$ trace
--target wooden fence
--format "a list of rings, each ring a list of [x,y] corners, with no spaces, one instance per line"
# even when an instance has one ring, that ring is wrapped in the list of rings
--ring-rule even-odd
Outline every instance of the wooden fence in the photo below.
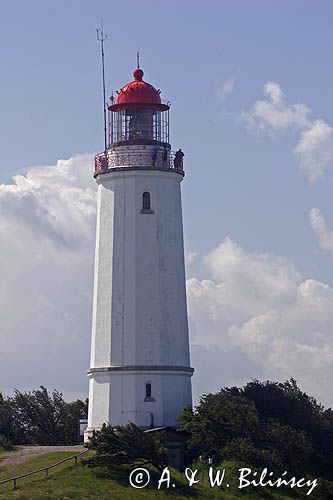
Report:
[[[74,459],[74,463],[77,464],[78,457],[88,452],[90,450],[84,450],[84,451],[72,456],[62,460],[52,465],[24,474],[0,481],[0,485],[12,482],[15,489],[17,486],[17,480],[26,477],[34,475],[38,473],[45,472],[46,476],[48,476],[48,474],[49,470],[54,468],[60,465],[61,464]]]

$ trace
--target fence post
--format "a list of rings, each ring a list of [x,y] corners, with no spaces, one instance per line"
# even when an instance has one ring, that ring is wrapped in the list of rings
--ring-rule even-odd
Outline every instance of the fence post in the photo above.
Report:
[[[90,450],[86,450],[74,456],[69,457],[49,467],[42,468],[32,472],[24,474],[20,476],[13,477],[5,480],[0,481],[0,485],[13,481],[13,486],[15,490],[17,487],[17,480],[24,477],[29,476],[45,471],[46,476],[48,476],[49,470],[49,469],[57,466],[74,458],[75,464],[79,463],[78,462],[78,457],[88,452]]]

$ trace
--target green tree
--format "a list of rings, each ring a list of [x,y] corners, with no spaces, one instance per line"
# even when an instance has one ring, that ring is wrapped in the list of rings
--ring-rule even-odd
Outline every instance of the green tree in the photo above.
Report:
[[[22,392],[15,390],[13,398],[5,398],[0,395],[0,432],[17,444],[38,444],[45,445],[68,444],[76,444],[78,439],[77,432],[77,424],[78,418],[86,418],[88,402],[79,400],[68,403],[64,400],[63,396],[58,390],[49,391],[43,385],[39,389],[31,392]]]
[[[83,419],[87,418],[88,410],[88,398],[84,401],[77,399],[77,400],[64,404],[63,409],[59,423],[61,427],[62,439],[65,444],[76,443],[78,438],[78,419]]]
[[[104,466],[115,470],[123,465],[146,464],[151,464],[160,471],[166,466],[166,449],[161,438],[144,432],[132,422],[124,426],[114,426],[104,424],[101,431],[95,432],[93,436],[89,439],[88,448],[96,451],[96,455],[85,461],[85,464],[92,467],[97,466]]]
[[[234,387],[221,389],[218,393],[202,396],[198,405],[194,410],[187,407],[179,417],[181,428],[190,434],[188,445],[191,459],[196,459],[201,455],[205,457],[210,456],[218,460],[225,458],[242,461],[249,466],[264,467],[271,466],[275,471],[286,470],[295,474],[308,474],[333,480],[333,413],[331,409],[326,409],[313,398],[300,390],[295,380],[291,379],[283,383],[253,381],[240,388]]]
[[[234,439],[241,438],[248,439],[255,443],[257,442],[262,431],[262,425],[260,421],[258,413],[253,402],[238,394],[234,395],[226,389],[221,389],[218,393],[214,394],[203,395],[200,400],[199,404],[194,411],[188,408],[179,416],[179,423],[182,430],[187,431],[190,435],[188,445],[191,458],[198,458],[200,455],[204,457],[212,457],[216,460],[222,457],[222,451],[225,445]]]
[[[308,460],[308,470],[314,474],[319,474],[333,479],[333,463],[331,458],[333,455],[333,413],[331,409],[325,410],[323,406],[317,403],[315,399],[299,389],[296,381],[292,378],[283,383],[273,382],[270,381],[262,382],[255,380],[247,384],[243,389],[239,389],[239,393],[254,402],[255,406],[262,421],[267,422],[272,419],[278,422],[282,425],[303,432],[304,439],[309,444],[307,448],[304,443],[302,454],[305,454]]]
[[[15,391],[14,402],[16,417],[22,431],[22,436],[25,441],[38,444],[50,445],[59,443],[62,439],[61,419],[65,403],[63,399],[62,394],[55,390],[51,394],[45,387],[41,386],[39,390],[31,391],[33,392],[23,393],[17,390]]]
[[[246,465],[259,468],[266,467],[276,472],[283,467],[281,455],[275,450],[264,448],[260,448],[255,445],[251,439],[247,438],[235,438],[228,442],[223,448],[222,453],[221,453],[224,459],[234,460],[242,463]]]
[[[13,431],[14,427],[14,414],[13,407],[12,403],[10,399],[4,397],[2,393],[0,393],[0,434],[8,439],[12,440],[14,435]]]
[[[281,425],[277,420],[269,420],[265,425],[265,429],[263,447],[267,448],[272,453],[279,457],[280,467],[280,472],[286,470],[294,474],[301,474],[307,471],[309,466],[309,461],[313,448],[311,440],[305,432],[287,425]]]
[[[254,402],[257,410],[262,421],[266,421],[270,419],[278,420],[282,425],[286,425],[303,430],[307,430],[311,429],[314,423],[314,417],[323,411],[323,407],[317,403],[315,399],[303,392],[299,389],[295,380],[292,378],[283,383],[273,382],[269,381],[263,382],[256,380],[246,384],[244,388],[239,390],[242,395]]]

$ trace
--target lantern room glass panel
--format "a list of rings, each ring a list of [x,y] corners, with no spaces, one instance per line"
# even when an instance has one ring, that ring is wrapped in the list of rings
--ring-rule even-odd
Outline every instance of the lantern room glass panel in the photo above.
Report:
[[[153,141],[165,143],[169,141],[168,111],[162,111],[154,109],[124,109],[110,112],[109,119],[109,144],[131,141],[133,140],[146,141]]]

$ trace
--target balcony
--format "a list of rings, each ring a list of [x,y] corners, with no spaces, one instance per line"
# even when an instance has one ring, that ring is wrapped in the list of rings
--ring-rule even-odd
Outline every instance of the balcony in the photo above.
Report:
[[[113,169],[146,169],[169,170],[175,171],[183,175],[184,175],[182,154],[176,154],[178,153],[166,149],[151,150],[145,151],[142,149],[132,149],[128,151],[120,151],[110,150],[105,154],[104,152],[95,156],[95,174],[109,171]]]

